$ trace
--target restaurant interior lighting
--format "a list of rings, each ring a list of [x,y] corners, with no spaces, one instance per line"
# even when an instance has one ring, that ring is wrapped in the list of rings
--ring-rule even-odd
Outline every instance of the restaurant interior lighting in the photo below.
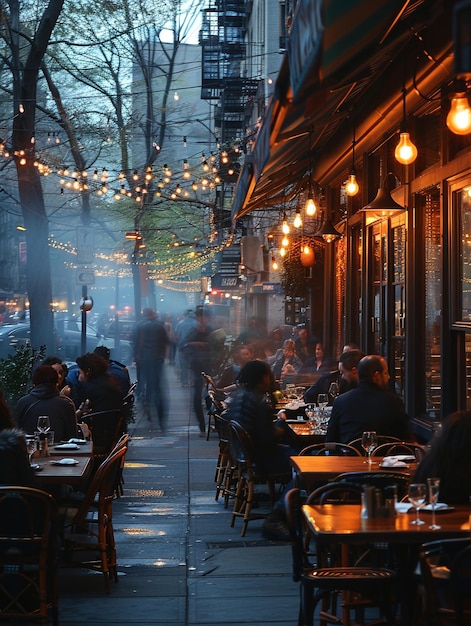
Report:
[[[403,119],[400,128],[400,139],[395,149],[395,158],[400,164],[407,165],[412,163],[416,160],[418,153],[417,148],[411,140],[410,137],[407,126],[406,101],[406,91],[404,87],[402,90],[403,106]]]
[[[299,211],[297,211],[293,222],[293,226],[298,229],[299,228],[301,227],[303,222],[302,221],[301,215]]]
[[[466,82],[462,79],[458,79],[454,81],[453,94],[451,97],[451,107],[446,119],[447,126],[452,133],[459,135],[465,135],[471,133],[471,110],[468,98],[466,94]]]

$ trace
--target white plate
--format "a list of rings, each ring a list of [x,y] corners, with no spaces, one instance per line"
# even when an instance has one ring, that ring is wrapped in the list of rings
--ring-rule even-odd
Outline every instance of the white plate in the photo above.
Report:
[[[79,462],[75,459],[71,458],[64,458],[56,461],[52,461],[53,466],[54,465],[64,465],[71,466],[79,464],[77,463]]]
[[[56,444],[55,449],[62,450],[75,450],[79,449],[79,446],[75,443],[66,443],[64,444],[57,445]]]

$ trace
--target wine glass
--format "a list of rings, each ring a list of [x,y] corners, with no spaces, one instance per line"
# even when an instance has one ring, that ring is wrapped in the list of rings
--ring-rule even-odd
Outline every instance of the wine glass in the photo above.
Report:
[[[45,434],[49,432],[50,428],[50,423],[49,416],[39,416],[38,418],[37,425],[37,429],[41,434]]]
[[[322,393],[323,394],[318,394],[317,399],[317,403],[320,408],[323,409],[327,406],[328,402],[328,394]]]
[[[361,444],[363,448],[367,454],[367,461],[364,462],[372,466],[372,461],[371,456],[372,452],[377,445],[377,435],[376,431],[364,431],[362,434],[362,439]]]
[[[439,529],[442,527],[436,524],[436,520],[435,513],[436,505],[438,498],[440,486],[440,479],[435,477],[431,477],[427,479],[429,501],[432,506],[432,523],[429,527],[430,529],[435,530]]]
[[[427,490],[427,485],[422,483],[411,483],[408,488],[408,498],[411,503],[414,507],[416,511],[416,519],[411,522],[412,524],[420,525],[426,523],[419,518],[419,510],[424,504],[426,500]]]
[[[329,393],[331,397],[335,400],[335,399],[339,394],[340,392],[339,388],[339,384],[336,382],[332,382],[329,387]]]

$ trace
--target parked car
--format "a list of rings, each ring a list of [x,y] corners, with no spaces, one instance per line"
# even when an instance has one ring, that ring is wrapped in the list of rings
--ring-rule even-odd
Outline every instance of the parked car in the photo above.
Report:
[[[29,323],[20,323],[18,324],[8,324],[0,327],[0,358],[5,358],[10,354],[14,354],[15,348],[24,345],[29,344],[30,336],[30,328]]]
[[[73,361],[82,353],[81,319],[71,319],[69,320],[61,320],[56,325],[55,331],[56,345],[52,347],[47,346],[46,351],[48,355],[56,355],[65,360]],[[86,351],[93,351],[96,346],[105,345],[109,348],[111,357],[127,365],[132,362],[133,354],[131,341],[120,340],[119,356],[115,338],[105,338],[96,332],[96,329],[87,324],[86,331]],[[16,347],[30,343],[30,323],[17,324],[0,326],[0,358],[5,358],[10,354],[14,354]]]
[[[73,318],[69,319],[56,321],[56,328],[58,340],[58,356],[65,360],[75,360],[82,352],[82,343],[81,318]],[[88,324],[86,326],[86,352],[92,352],[96,346],[101,345],[107,346],[110,350],[110,357],[119,361],[126,365],[131,364],[133,357],[133,351],[131,342],[127,340],[121,339],[119,343],[119,355],[116,346],[116,339],[112,337],[105,337],[97,332],[96,328]]]

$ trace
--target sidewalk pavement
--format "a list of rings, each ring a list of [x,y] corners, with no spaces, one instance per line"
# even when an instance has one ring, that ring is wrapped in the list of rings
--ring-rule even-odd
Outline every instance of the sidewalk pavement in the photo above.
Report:
[[[59,572],[59,626],[119,624],[199,626],[247,624],[289,626],[297,624],[299,588],[291,579],[291,553],[288,544],[268,541],[261,537],[262,520],[251,521],[244,539],[240,536],[241,520],[237,519],[234,528],[230,527],[231,507],[224,509],[222,498],[216,503],[214,477],[218,446],[217,433],[212,433],[209,441],[200,437],[196,419],[191,410],[191,388],[181,388],[172,366],[166,366],[170,396],[170,417],[167,437],[160,436],[155,417],[149,422],[137,404],[136,419],[129,427],[131,438],[124,473],[124,495],[115,501],[113,523],[116,536],[119,580],[117,584],[112,583],[110,596],[105,594],[102,574],[83,570],[66,569]]]

